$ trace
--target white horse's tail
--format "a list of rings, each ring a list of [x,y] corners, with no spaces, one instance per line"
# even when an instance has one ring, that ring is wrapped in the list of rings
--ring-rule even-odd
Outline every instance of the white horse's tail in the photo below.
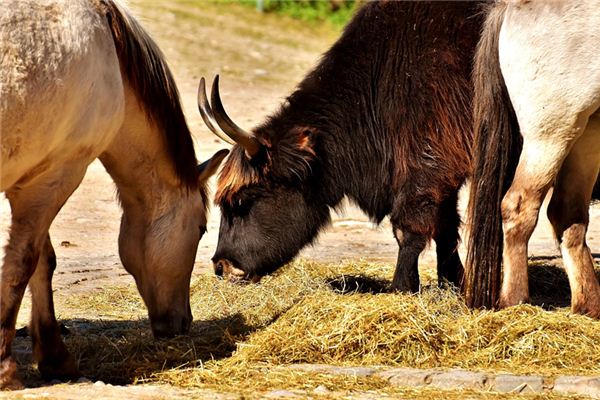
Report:
[[[501,282],[501,272],[503,245],[501,202],[513,179],[522,147],[522,142],[518,122],[507,91],[500,67],[498,45],[500,31],[504,18],[506,4],[501,2],[490,6],[475,58],[473,75],[474,87],[474,114],[473,118],[475,139],[474,152],[474,164],[468,213],[469,238],[464,287],[465,296],[468,304],[473,307],[494,307],[499,297]]]
[[[196,187],[198,176],[196,166],[197,162],[194,150],[192,138],[181,107],[179,95],[174,79],[159,48],[149,35],[135,19],[122,7],[113,0],[101,0],[101,4],[111,31],[122,71],[127,84],[131,86],[136,94],[139,102],[150,120],[154,122],[165,135],[165,144],[175,166],[175,170],[181,181],[191,187]]]

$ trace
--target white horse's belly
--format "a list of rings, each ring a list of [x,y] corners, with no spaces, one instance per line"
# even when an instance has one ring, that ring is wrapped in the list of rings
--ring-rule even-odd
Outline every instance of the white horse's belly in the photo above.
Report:
[[[570,130],[597,110],[600,103],[600,53],[597,46],[600,41],[600,9],[596,0],[582,0],[575,2],[566,1],[540,2],[530,2],[509,5],[500,34],[499,47],[500,62],[503,75],[522,130],[525,135],[547,135],[561,138],[560,129]],[[562,127],[556,122],[562,121]]]
[[[73,162],[89,163],[109,145],[122,124],[124,116],[124,93],[119,64],[110,32],[103,18],[85,1],[62,2],[46,1],[55,5],[51,15],[59,14],[54,23],[43,20],[50,18],[48,8],[38,11],[39,21],[20,31],[16,30],[18,23],[10,24],[11,18],[18,18],[19,4],[23,7],[32,6],[26,2],[15,2],[13,10],[0,15],[3,26],[0,31],[0,49],[13,57],[5,57],[0,66],[4,77],[0,79],[0,132],[2,146],[0,176],[0,190],[5,191],[17,183],[21,184],[37,175]],[[79,22],[66,27],[60,23],[63,17]],[[73,18],[72,13],[77,13],[77,18]],[[25,52],[19,49],[25,45]]]

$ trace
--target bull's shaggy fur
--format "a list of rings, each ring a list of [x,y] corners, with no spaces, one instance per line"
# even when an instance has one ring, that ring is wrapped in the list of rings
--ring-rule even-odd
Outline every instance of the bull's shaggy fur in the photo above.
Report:
[[[418,290],[417,257],[432,237],[437,245],[439,277],[458,285],[462,275],[462,265],[457,253],[459,218],[456,207],[458,190],[471,172],[471,64],[481,25],[480,4],[472,2],[382,2],[369,3],[360,10],[339,39],[276,113],[252,131],[264,147],[249,161],[239,146],[233,149],[218,182],[217,202],[223,211],[218,248],[214,260],[227,260],[251,277],[265,275],[293,258],[301,248],[312,241],[329,220],[330,212],[346,195],[377,223],[389,215],[400,249],[393,287],[403,290]]]

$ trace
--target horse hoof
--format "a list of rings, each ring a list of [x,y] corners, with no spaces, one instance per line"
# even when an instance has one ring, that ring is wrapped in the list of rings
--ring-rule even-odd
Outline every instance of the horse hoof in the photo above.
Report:
[[[501,296],[498,302],[497,308],[499,309],[503,309],[519,305],[528,303],[529,301],[528,297],[522,296]]]
[[[0,362],[0,390],[16,390],[23,389],[24,386],[17,376],[17,366],[15,361],[10,358]]]
[[[577,314],[585,315],[596,319],[600,319],[600,300],[595,301],[579,301],[572,304],[571,311],[572,313]]]
[[[38,363],[38,369],[43,379],[50,381],[52,380],[69,381],[76,380],[81,376],[75,359],[68,353],[67,356],[62,358],[59,360],[53,359],[55,360],[42,361]]]

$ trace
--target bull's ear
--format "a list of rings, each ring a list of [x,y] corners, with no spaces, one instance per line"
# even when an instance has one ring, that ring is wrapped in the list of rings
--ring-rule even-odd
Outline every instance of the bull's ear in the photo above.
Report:
[[[219,166],[222,161],[228,154],[230,150],[222,149],[217,152],[209,159],[204,162],[198,166],[199,178],[199,182],[202,184],[208,180],[211,176],[215,174]]]

